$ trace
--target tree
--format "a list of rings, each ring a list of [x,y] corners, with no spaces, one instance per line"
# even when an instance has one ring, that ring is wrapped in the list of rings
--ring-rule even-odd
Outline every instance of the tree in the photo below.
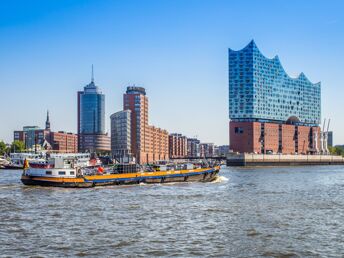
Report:
[[[8,149],[6,144],[2,141],[0,141],[0,155],[3,155],[7,153]]]
[[[344,156],[344,150],[343,146],[335,146],[336,150],[337,150],[337,154],[343,156]]]
[[[11,148],[11,152],[21,152],[25,151],[25,145],[23,141],[20,141],[16,140],[12,143]]]
[[[335,146],[333,147],[329,147],[329,150],[331,154],[335,155],[339,155],[344,156],[344,148],[341,146]]]

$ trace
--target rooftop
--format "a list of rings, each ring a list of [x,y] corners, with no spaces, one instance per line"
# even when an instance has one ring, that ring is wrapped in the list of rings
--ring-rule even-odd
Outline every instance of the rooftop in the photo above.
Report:
[[[141,87],[132,86],[128,86],[126,92],[126,94],[141,94],[146,95],[146,93],[145,88]]]

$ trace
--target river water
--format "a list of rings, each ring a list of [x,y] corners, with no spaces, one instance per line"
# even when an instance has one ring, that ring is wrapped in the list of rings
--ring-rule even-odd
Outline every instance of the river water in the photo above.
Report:
[[[20,171],[12,171],[0,170],[0,256],[25,257],[54,257],[77,256],[88,257],[131,256],[169,256],[192,257],[208,256],[229,257],[344,257],[344,166],[316,166],[311,167],[247,168],[222,168],[218,181],[210,183],[181,183],[161,185],[116,186],[85,189],[72,189],[33,187],[23,186],[20,181]]]

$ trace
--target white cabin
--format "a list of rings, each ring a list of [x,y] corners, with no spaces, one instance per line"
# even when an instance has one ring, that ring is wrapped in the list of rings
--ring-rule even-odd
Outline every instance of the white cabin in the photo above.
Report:
[[[28,169],[24,169],[24,175],[28,176],[47,177],[56,177],[75,178],[77,175],[78,170],[79,166],[76,166],[76,159],[74,158],[54,157],[46,161],[42,164],[38,163],[34,163],[35,167],[29,167]]]

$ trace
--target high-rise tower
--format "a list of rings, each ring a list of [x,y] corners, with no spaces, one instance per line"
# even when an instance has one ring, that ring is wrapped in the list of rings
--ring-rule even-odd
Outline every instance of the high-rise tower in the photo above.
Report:
[[[148,100],[145,89],[141,87],[131,86],[133,87],[127,87],[126,93],[123,96],[123,110],[131,110],[131,150],[137,160],[148,159],[147,154],[150,150],[149,134],[148,132],[149,128],[148,123]]]
[[[132,86],[127,88],[126,92],[123,97],[123,110],[130,110],[131,119],[130,123],[131,131],[131,152],[136,159],[138,163],[147,163],[159,160],[164,160],[168,159],[168,131],[152,126],[148,124],[148,97],[146,96],[146,92],[144,88]]]
[[[105,132],[105,95],[100,91],[99,87],[95,85],[93,73],[93,64],[92,67],[92,71],[91,82],[85,86],[83,91],[78,91],[78,121],[79,151],[82,152],[88,151],[89,152],[110,151],[110,139]]]

